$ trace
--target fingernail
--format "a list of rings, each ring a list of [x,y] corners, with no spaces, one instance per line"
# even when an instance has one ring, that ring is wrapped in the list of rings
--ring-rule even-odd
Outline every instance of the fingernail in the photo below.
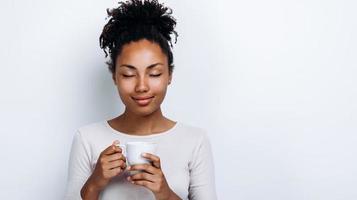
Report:
[[[131,179],[131,177],[127,177],[127,180],[130,181]]]
[[[145,153],[140,154],[143,156],[147,156],[147,154]]]
[[[127,170],[130,170],[131,168],[131,166],[129,166],[128,165]]]

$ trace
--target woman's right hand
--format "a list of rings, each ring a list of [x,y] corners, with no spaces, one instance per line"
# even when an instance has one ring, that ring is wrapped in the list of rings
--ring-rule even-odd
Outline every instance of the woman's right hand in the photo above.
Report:
[[[101,153],[97,161],[96,167],[95,168],[90,178],[91,179],[90,181],[95,187],[97,191],[101,191],[110,181],[113,178],[121,174],[126,168],[126,159],[124,155],[122,154],[122,150],[119,146],[118,148],[119,141],[115,140],[113,144],[108,147],[103,151]]]

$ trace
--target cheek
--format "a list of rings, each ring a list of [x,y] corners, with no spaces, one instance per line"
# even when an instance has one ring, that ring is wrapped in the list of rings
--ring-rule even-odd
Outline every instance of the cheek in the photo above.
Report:
[[[167,81],[168,80],[162,79],[155,79],[150,81],[150,89],[154,92],[158,93],[165,92],[168,84]]]
[[[135,88],[135,83],[131,81],[119,81],[117,85],[118,90],[120,94],[125,94],[132,93],[132,92]]]

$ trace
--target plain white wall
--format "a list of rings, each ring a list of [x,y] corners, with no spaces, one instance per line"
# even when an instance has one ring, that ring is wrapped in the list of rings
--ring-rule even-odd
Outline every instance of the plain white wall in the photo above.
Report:
[[[356,1],[338,0],[294,0],[208,1],[169,0],[165,4],[173,8],[178,23],[177,30],[179,34],[178,42],[174,48],[175,69],[173,83],[170,87],[163,106],[164,113],[172,119],[202,127],[209,131],[216,165],[216,182],[219,199],[270,200],[348,200],[357,199],[357,146],[357,93],[356,66],[357,42]],[[0,36],[0,76],[1,166],[0,199],[62,199],[66,184],[67,164],[72,138],[77,128],[83,125],[118,115],[123,108],[105,64],[104,54],[99,47],[98,38],[105,21],[106,9],[117,5],[115,1],[47,1],[43,0],[25,1],[14,1],[6,0],[1,2],[0,15],[1,29]],[[185,148],[183,143],[176,148]]]

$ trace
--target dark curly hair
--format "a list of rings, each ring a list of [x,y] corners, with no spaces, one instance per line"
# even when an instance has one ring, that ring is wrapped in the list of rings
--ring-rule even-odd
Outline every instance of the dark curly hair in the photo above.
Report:
[[[133,41],[138,41],[142,39],[146,39],[159,45],[168,59],[169,73],[171,74],[174,68],[173,61],[173,55],[171,49],[173,47],[170,34],[174,34],[176,44],[178,35],[174,29],[176,25],[176,19],[172,15],[172,10],[155,0],[131,0],[124,2],[119,2],[119,8],[107,9],[109,20],[105,26],[99,38],[100,46],[105,53],[105,57],[107,57],[109,52],[110,57],[110,61],[107,62],[109,69],[112,74],[115,74],[115,61],[117,57],[121,53],[123,45],[127,44]]]

